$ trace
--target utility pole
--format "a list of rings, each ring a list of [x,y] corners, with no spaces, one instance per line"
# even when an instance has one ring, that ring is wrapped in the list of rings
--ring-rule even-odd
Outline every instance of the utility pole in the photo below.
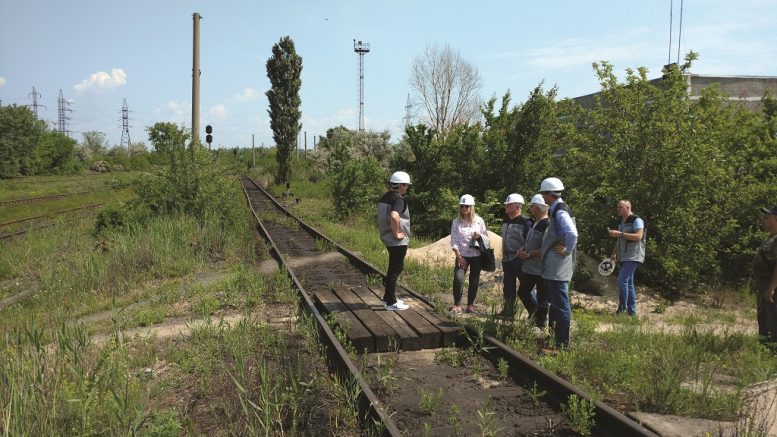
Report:
[[[193,57],[192,80],[192,145],[199,144],[199,123],[200,101],[200,77],[201,73],[200,68],[199,37],[199,28],[200,14],[196,11],[193,15]]]
[[[70,102],[67,101],[63,96],[61,88],[59,92],[58,103],[58,131],[64,134],[69,137],[70,132],[67,128],[67,123],[70,119],[70,117],[66,115],[66,112],[72,112],[72,109],[69,108]]]
[[[38,96],[42,97],[42,95],[36,91],[35,87],[33,85],[32,92],[27,94],[29,95],[27,96],[31,95],[33,99],[33,104],[31,105],[25,105],[32,108],[35,119],[38,119],[38,108],[39,106],[45,108],[47,107],[44,105],[38,104]]]
[[[308,132],[304,131],[304,157],[307,158],[307,133]]]
[[[256,162],[255,145],[255,136],[256,135],[252,134],[252,150],[253,164],[252,168],[254,168],[256,167],[255,160]]]
[[[131,148],[129,128],[129,112],[127,104],[126,99],[123,99],[122,114],[122,134],[120,146],[124,146],[126,140],[126,144],[128,155],[131,153]]]
[[[370,44],[365,42],[354,40],[354,50],[359,56],[360,90],[360,96],[359,129],[360,132],[364,132],[365,128],[364,123],[364,55],[370,51]]]

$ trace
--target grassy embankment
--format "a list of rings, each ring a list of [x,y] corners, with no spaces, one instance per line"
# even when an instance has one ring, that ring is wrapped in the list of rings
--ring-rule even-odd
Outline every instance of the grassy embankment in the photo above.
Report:
[[[484,330],[502,339],[519,351],[537,361],[544,367],[585,388],[593,395],[624,411],[641,411],[725,420],[736,420],[740,431],[747,431],[777,413],[777,405],[761,405],[754,409],[747,388],[759,382],[777,378],[777,358],[760,345],[754,335],[743,334],[735,325],[739,313],[745,308],[754,315],[754,297],[745,291],[732,291],[739,301],[722,310],[710,308],[702,313],[689,314],[669,321],[677,324],[671,332],[659,331],[643,317],[638,319],[616,316],[607,311],[594,311],[583,308],[573,308],[572,350],[547,355],[542,353],[524,314],[517,320],[508,323],[487,319],[479,322]],[[387,259],[385,249],[376,236],[372,217],[351,220],[347,223],[340,223],[335,219],[325,185],[295,182],[295,196],[303,198],[302,204],[291,206],[297,214],[343,245],[362,254],[364,258],[380,269],[386,269]],[[450,269],[426,267],[408,259],[404,279],[410,287],[433,299],[439,310],[444,311],[452,280]],[[487,308],[500,305],[500,297],[491,296],[481,305]],[[415,237],[410,247],[421,247],[432,242]],[[701,322],[712,323],[715,329],[703,327]],[[601,325],[611,326],[609,330],[596,329]]]
[[[273,434],[297,432],[355,435],[354,391],[327,376],[311,320],[296,317],[296,296],[283,275],[261,277],[255,267],[264,250],[255,243],[247,213],[244,222],[229,230],[185,216],[154,217],[146,223],[96,238],[92,235],[93,220],[82,218],[68,224],[60,224],[0,244],[0,298],[28,295],[14,304],[0,308],[0,370],[0,435],[95,435],[139,433],[157,435],[206,434]],[[237,189],[228,208],[244,208],[242,194]],[[40,191],[33,182],[29,191],[17,190],[15,197],[31,197]]]

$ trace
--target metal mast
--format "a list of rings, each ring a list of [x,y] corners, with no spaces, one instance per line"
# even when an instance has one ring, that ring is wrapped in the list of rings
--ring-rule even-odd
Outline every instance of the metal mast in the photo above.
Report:
[[[359,56],[360,89],[360,101],[359,124],[359,131],[364,133],[364,61],[364,55],[370,51],[370,47],[369,43],[358,41],[354,39],[354,50]]]
[[[129,112],[127,104],[126,99],[123,99],[122,116],[122,136],[120,145],[122,146],[126,143],[128,154],[130,153],[130,149],[131,143],[130,144],[129,121]]]
[[[64,134],[69,137],[70,132],[67,128],[67,123],[71,118],[65,114],[73,110],[69,108],[70,102],[64,98],[62,90],[60,88],[58,99],[58,131]]]
[[[409,127],[412,116],[411,112],[412,106],[410,96],[408,93],[407,98],[407,102],[405,107],[406,111],[405,118],[404,116],[405,124],[405,128]]]
[[[27,106],[31,106],[33,110],[33,112],[35,119],[38,119],[38,107],[40,106],[46,109],[45,105],[38,104],[38,97],[42,95],[36,91],[35,87],[33,85],[32,92],[27,95],[31,95],[33,99],[33,104],[31,105],[25,105]]]

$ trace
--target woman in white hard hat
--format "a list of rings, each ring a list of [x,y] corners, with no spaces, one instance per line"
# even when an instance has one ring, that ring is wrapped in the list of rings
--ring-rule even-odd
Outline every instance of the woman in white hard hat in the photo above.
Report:
[[[477,310],[474,305],[478,289],[481,269],[481,252],[478,245],[483,244],[489,248],[488,234],[485,222],[475,211],[475,201],[472,195],[466,194],[460,197],[458,217],[453,220],[451,231],[451,247],[456,256],[455,260],[453,292],[454,302],[450,312],[454,314],[462,314],[461,302],[464,277],[468,268],[470,269],[466,308],[464,312],[473,313]]]

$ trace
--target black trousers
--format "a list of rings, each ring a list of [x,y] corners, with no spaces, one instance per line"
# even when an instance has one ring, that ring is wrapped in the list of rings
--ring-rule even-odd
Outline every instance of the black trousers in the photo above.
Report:
[[[385,292],[382,300],[388,305],[393,305],[396,301],[395,291],[398,278],[404,268],[404,259],[406,255],[408,247],[407,245],[400,246],[386,246],[389,254],[389,261],[385,284]]]

